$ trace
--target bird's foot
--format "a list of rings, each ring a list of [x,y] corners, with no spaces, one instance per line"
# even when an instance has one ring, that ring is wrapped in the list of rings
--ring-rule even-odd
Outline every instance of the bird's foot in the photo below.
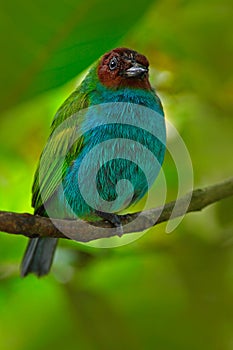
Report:
[[[109,221],[110,223],[116,227],[116,231],[118,236],[121,237],[123,234],[124,233],[122,224],[119,216],[115,214],[111,213],[102,212],[100,211],[96,211],[97,215],[99,216],[105,220]]]

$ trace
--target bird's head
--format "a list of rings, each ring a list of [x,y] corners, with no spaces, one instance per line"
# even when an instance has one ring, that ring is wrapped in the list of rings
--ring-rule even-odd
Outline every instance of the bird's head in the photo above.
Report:
[[[98,76],[101,83],[107,87],[114,89],[116,89],[124,87],[139,88],[147,90],[151,90],[152,89],[148,79],[148,72],[149,62],[145,56],[135,51],[125,48],[117,48],[105,54],[100,60],[97,70]]]

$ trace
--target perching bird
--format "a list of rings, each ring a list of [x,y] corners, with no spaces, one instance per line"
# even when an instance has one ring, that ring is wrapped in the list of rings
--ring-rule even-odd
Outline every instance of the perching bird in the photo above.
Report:
[[[144,196],[157,176],[164,158],[166,137],[163,108],[159,99],[150,84],[148,76],[149,63],[145,56],[127,48],[116,48],[103,56],[91,69],[81,84],[68,98],[58,110],[51,125],[51,135],[41,157],[35,176],[32,191],[32,205],[37,215],[61,218],[72,218],[77,217],[87,220],[97,220],[101,217],[110,221],[116,226],[120,225],[119,218],[116,214],[132,205]],[[49,273],[58,239],[46,237],[30,239],[21,267],[21,275],[25,276],[29,273],[34,273],[39,276]],[[118,181],[127,179],[132,185],[131,189],[126,186],[119,196],[116,188]],[[99,205],[94,193],[95,188],[103,201],[111,206],[109,211]],[[148,158],[148,153],[141,155],[145,148],[155,156],[158,162],[156,167]],[[83,198],[81,188],[88,192],[88,200]],[[97,172],[93,175],[93,165],[96,161],[98,166]],[[92,152],[99,145],[103,145],[101,151]],[[154,135],[153,131],[157,126],[159,135]],[[96,189],[92,183],[94,178],[96,182]],[[143,108],[151,113],[141,112]],[[93,204],[87,201],[93,198]],[[148,183],[148,173],[151,178]],[[122,144],[122,140],[128,143]],[[82,161],[84,165],[81,171]]]

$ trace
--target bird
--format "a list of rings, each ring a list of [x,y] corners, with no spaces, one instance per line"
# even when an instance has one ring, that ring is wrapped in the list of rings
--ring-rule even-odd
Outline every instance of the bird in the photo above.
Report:
[[[51,125],[50,136],[41,155],[35,175],[32,190],[32,206],[36,215],[66,219],[72,219],[76,217],[89,221],[103,219],[111,222],[113,226],[122,228],[118,213],[136,203],[147,193],[149,188],[157,176],[163,163],[166,147],[166,133],[164,111],[160,99],[150,83],[149,78],[149,62],[146,56],[126,47],[119,47],[105,53],[91,68],[81,83],[62,104],[55,115]],[[49,237],[30,238],[21,265],[21,276],[25,278],[29,273],[33,273],[39,277],[49,273],[57,245],[58,239]],[[109,203],[110,208],[107,212],[105,207],[98,206],[97,202],[92,205],[82,196],[81,185],[88,193],[88,198],[95,198],[94,189],[98,192],[104,203]],[[126,186],[119,197],[117,191],[117,182],[125,179],[133,185],[130,189]],[[146,148],[157,158],[157,168],[149,161],[148,154],[141,156],[141,152]],[[159,123],[160,138],[153,134],[153,130]],[[93,175],[93,165],[97,162],[98,168],[94,177]],[[150,174],[151,180],[149,185],[145,171]],[[103,145],[100,151],[93,152],[98,145]],[[96,187],[92,186],[93,178],[96,180]],[[121,140],[128,142],[122,147]],[[149,114],[140,111],[145,109]],[[81,172],[82,162],[85,163]],[[84,161],[89,154],[90,158]],[[141,164],[137,164],[137,158]],[[112,155],[108,157],[109,151]]]

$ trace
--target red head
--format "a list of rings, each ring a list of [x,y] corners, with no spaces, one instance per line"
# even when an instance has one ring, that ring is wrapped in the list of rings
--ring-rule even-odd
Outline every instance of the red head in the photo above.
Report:
[[[107,53],[102,57],[98,66],[98,76],[102,84],[110,88],[117,89],[117,88],[126,87],[139,88],[148,90],[152,89],[149,82],[148,77],[148,71],[149,63],[146,57],[140,54],[135,51],[125,48],[117,48]]]

